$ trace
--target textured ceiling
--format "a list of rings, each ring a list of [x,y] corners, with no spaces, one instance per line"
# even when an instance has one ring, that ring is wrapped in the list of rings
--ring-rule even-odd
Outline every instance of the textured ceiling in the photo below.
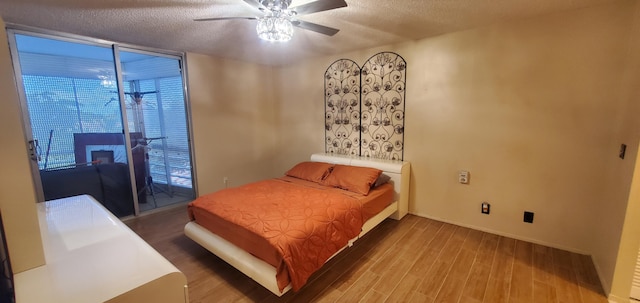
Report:
[[[235,20],[195,22],[194,18],[238,16],[257,16],[259,11],[240,0],[0,0],[0,15],[6,23],[28,26],[97,38],[117,42],[183,52],[192,52],[270,65],[290,64],[309,57],[335,54],[428,37],[490,24],[507,20],[523,18],[617,1],[611,0],[346,0],[348,7],[302,16],[298,19],[340,29],[339,33],[332,37],[296,28],[293,39],[286,43],[272,43],[261,41],[255,34],[255,20]],[[311,0],[293,0],[292,6],[307,3]]]

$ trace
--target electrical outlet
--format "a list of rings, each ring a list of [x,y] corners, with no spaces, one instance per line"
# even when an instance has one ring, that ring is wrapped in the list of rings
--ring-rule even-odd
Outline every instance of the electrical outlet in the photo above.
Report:
[[[527,223],[533,223],[534,215],[534,213],[533,212],[525,211],[523,221]]]
[[[469,172],[467,171],[459,171],[458,179],[459,183],[464,184],[468,184],[469,182]]]
[[[223,183],[226,189],[227,186],[228,187],[229,180],[228,177],[224,176],[226,177],[223,177]]]
[[[481,207],[481,212],[484,214],[490,214],[490,204],[487,202],[482,202]]]

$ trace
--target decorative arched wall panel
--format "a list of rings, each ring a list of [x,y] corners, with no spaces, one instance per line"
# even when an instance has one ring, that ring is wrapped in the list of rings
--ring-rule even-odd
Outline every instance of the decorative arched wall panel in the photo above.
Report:
[[[361,155],[374,158],[399,160],[403,160],[404,134],[404,117],[406,73],[406,63],[404,59],[395,53],[383,52],[373,56],[363,66],[361,72],[362,81],[361,98],[362,102],[361,109]]]
[[[346,155],[360,155],[360,66],[351,60],[341,59],[333,63],[325,72],[325,122],[326,152],[330,153]]]
[[[389,52],[383,52],[372,56],[361,69],[354,61],[346,59],[338,60],[331,64],[325,73],[325,149],[327,153],[364,156],[380,159],[402,160],[404,144],[404,119],[406,75],[406,61],[397,54]]]

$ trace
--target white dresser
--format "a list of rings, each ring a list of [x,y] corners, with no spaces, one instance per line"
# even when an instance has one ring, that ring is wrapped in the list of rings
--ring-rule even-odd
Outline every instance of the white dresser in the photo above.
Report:
[[[100,204],[90,196],[83,195],[40,203],[38,205],[38,214],[46,261],[46,265],[22,272],[14,275],[16,302],[21,303],[62,302],[66,303],[115,302],[142,302],[167,303],[188,302],[187,279],[180,271]]]

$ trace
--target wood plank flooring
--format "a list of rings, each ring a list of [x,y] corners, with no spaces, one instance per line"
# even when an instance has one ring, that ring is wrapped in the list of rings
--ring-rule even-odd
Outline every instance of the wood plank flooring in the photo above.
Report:
[[[491,303],[506,302],[608,303],[590,257],[410,215],[399,221],[387,219],[363,238],[328,262],[320,271],[313,275],[303,289],[277,297],[185,236],[182,229],[188,221],[185,205],[172,209],[129,220],[124,222],[183,272],[188,280],[190,302],[421,302]]]

